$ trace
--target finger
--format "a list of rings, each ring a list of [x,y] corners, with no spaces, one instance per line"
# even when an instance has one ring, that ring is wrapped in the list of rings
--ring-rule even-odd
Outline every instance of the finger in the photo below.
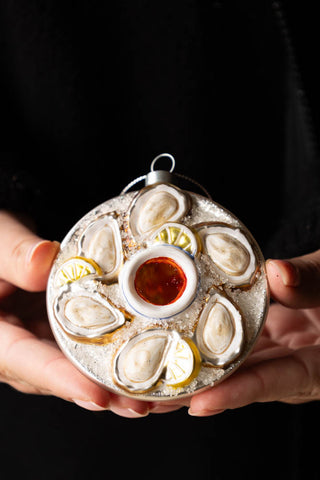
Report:
[[[82,408],[94,411],[104,410],[108,409],[119,415],[129,418],[136,418],[146,416],[149,411],[149,404],[145,402],[116,395],[110,393],[81,374],[52,342],[40,341],[28,331],[14,325],[10,325],[0,320],[0,366],[1,376],[6,378],[8,383],[22,392],[31,393],[51,394],[69,401],[72,401]]]
[[[16,288],[15,286],[8,282],[0,279],[0,300],[1,300],[9,296],[13,293],[15,292]]]
[[[92,410],[106,409],[110,401],[110,394],[87,378],[78,371],[56,346],[38,339],[28,331],[18,326],[9,324],[2,320],[0,324],[0,370],[2,377],[8,378],[8,383],[13,380],[16,384],[25,385],[32,391],[55,395],[66,400],[73,401],[82,407]]]
[[[293,308],[311,308],[320,306],[320,250],[310,254],[288,260],[268,260],[266,265],[271,295],[273,299],[286,306]]]
[[[11,379],[9,379],[0,375],[0,382],[5,383],[10,386],[14,389],[22,393],[31,394],[38,394],[45,395],[45,392],[41,391],[41,392],[32,386],[29,385],[17,380]]]
[[[109,410],[110,410],[116,414],[128,418],[139,418],[147,416],[149,413],[150,407],[149,403],[145,401],[141,401],[131,398],[126,397],[121,395],[118,395],[111,393],[110,398]]]
[[[174,411],[179,410],[185,406],[174,402],[173,400],[172,402],[156,402],[151,406],[150,413],[162,414],[165,413],[170,413]]]
[[[238,372],[231,377],[215,387],[202,393],[197,394],[192,398],[189,413],[196,416],[207,416],[216,414],[228,409],[233,409],[241,407],[257,402],[267,402],[283,400],[287,402],[299,398],[303,401],[319,398],[319,387],[314,386],[320,382],[315,381],[320,363],[320,350],[316,347],[310,347],[280,358],[268,360],[249,367]]]
[[[0,214],[0,230],[1,234],[0,245],[0,278],[4,281],[29,291],[37,291],[44,290],[46,286],[47,280],[52,263],[59,249],[58,243],[44,240],[36,235],[9,213],[2,211]]]
[[[178,397],[178,398],[167,401],[159,401],[151,402],[150,405],[150,413],[168,413],[174,411],[175,411],[184,407],[189,407],[190,403],[191,397]]]

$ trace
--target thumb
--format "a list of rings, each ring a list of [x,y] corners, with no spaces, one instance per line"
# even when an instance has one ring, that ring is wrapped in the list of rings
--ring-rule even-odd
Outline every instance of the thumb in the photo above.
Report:
[[[320,249],[315,252],[288,260],[268,260],[266,265],[271,295],[273,299],[286,306],[293,308],[312,308],[320,306]]]
[[[31,231],[23,224],[13,216],[7,212],[0,212],[0,278],[5,281],[29,291],[40,291],[45,289],[50,269],[53,261],[59,249],[59,242],[51,242],[40,238]]]

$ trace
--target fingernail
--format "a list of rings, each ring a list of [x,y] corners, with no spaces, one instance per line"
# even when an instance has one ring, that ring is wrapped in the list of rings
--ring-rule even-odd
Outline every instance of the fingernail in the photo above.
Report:
[[[93,411],[101,411],[106,410],[109,408],[106,406],[101,406],[91,401],[86,401],[77,399],[73,399],[73,402],[82,408]]]
[[[267,260],[267,268],[272,268],[276,274],[276,275],[280,277],[284,285],[290,287],[295,287],[299,286],[300,282],[300,274],[298,268],[294,264],[287,260]]]
[[[131,408],[126,409],[136,418],[140,418],[148,416],[149,412],[149,410],[141,411],[137,411]]]
[[[56,254],[60,246],[59,242],[54,241],[52,242],[48,240],[40,240],[33,245],[32,245],[27,255],[27,264],[29,264],[36,260],[42,262],[48,259],[51,263],[52,259],[51,252]]]
[[[32,261],[36,251],[37,251],[38,248],[42,248],[40,246],[48,241],[41,239],[37,241],[32,245],[30,247],[26,257],[27,264],[30,264]]]
[[[174,404],[170,405],[156,405],[151,408],[150,413],[165,413],[175,411],[180,409],[183,408],[183,405],[179,404]]]
[[[206,409],[198,410],[194,410],[191,408],[189,408],[188,413],[189,415],[194,416],[200,417],[207,416],[212,416],[218,414],[219,414],[225,411],[225,409],[216,409],[212,410]]]
[[[111,411],[120,416],[127,418],[132,418],[130,419],[146,417],[149,413],[149,410],[136,410],[131,407],[122,407],[114,405],[111,405],[110,408]]]

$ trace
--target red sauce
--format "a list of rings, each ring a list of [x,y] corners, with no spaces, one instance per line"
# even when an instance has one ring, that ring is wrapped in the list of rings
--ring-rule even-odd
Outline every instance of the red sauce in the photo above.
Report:
[[[185,274],[179,265],[170,258],[166,257],[158,257],[147,260],[139,267],[136,273],[134,284],[137,294],[147,302],[156,305],[168,305],[176,301],[183,293],[185,289],[187,281]]]

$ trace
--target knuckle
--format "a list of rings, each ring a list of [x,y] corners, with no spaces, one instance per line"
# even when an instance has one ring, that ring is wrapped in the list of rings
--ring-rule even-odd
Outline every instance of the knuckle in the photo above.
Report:
[[[307,273],[313,278],[319,278],[320,280],[320,250],[312,254],[310,254],[303,257],[304,261],[304,268]]]
[[[9,257],[12,261],[12,259],[17,262],[20,263],[22,259],[25,260],[26,256],[26,252],[28,252],[28,249],[30,245],[30,239],[26,238],[23,239],[19,241],[11,247],[11,251]]]
[[[293,357],[298,367],[302,369],[303,373],[303,376],[305,380],[300,387],[299,391],[293,393],[301,399],[309,400],[313,400],[320,399],[320,348],[317,346],[313,347],[309,347],[308,350],[301,351],[296,353]]]

